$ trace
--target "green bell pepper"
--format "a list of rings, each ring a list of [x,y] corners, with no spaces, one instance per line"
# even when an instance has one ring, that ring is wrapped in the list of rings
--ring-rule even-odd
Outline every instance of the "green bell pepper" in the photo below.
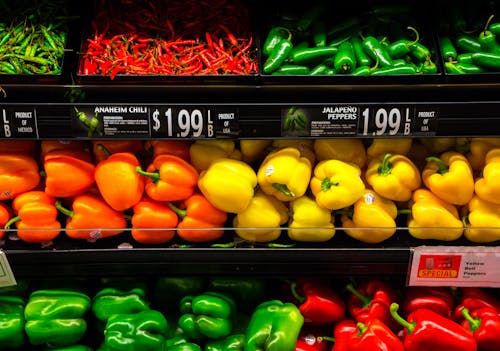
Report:
[[[187,296],[180,301],[180,312],[184,314],[180,316],[178,324],[188,338],[195,340],[201,340],[205,338],[214,339],[219,339],[230,335],[233,329],[234,321],[236,314],[236,305],[233,299],[225,294],[214,292],[206,292],[196,296]]]
[[[206,279],[201,277],[182,276],[178,277],[161,277],[157,279],[153,291],[153,298],[155,306],[162,311],[178,311],[179,303],[183,297],[190,295],[196,295],[205,290],[206,284]]]
[[[73,346],[69,346],[60,348],[46,348],[45,351],[93,351],[93,348],[83,345],[71,345]]]
[[[293,303],[284,303],[278,300],[269,300],[258,305],[252,315],[247,329],[245,335],[245,351],[294,351],[297,339],[304,322],[304,318],[298,308]]]
[[[25,330],[32,345],[44,345],[52,347],[59,347],[70,346],[78,343],[84,335],[87,329],[87,324],[84,316],[90,308],[90,298],[85,294],[80,292],[69,290],[47,290],[35,290],[30,296],[24,311],[24,316],[26,321]]]
[[[0,349],[9,348],[21,348],[25,343],[25,339],[26,339],[24,331],[25,324],[24,315],[24,310],[25,302],[22,298],[14,296],[0,296]]]
[[[251,277],[232,277],[230,276],[226,277],[216,277],[209,279],[208,286],[208,290],[220,292],[233,297],[239,307],[240,304],[247,306],[250,304],[257,304],[266,299],[268,292],[268,284],[263,278]],[[255,306],[251,306],[252,310]]]
[[[245,334],[233,334],[221,340],[218,340],[207,342],[205,346],[205,351],[243,351],[245,343]]]
[[[100,290],[94,297],[92,305],[92,311],[97,320],[99,329],[103,330],[109,318],[115,314],[132,314],[148,310],[150,310],[148,302],[146,300],[146,294],[144,288],[136,288],[126,291],[111,287]]]
[[[161,312],[154,310],[149,310],[131,314],[117,314],[110,316],[106,325],[104,332],[105,339],[103,344],[98,351],[163,351],[165,347],[166,336],[169,328],[167,320]]]
[[[202,351],[201,347],[198,345],[194,343],[189,342],[189,340],[185,337],[181,336],[177,336],[170,339],[168,339],[165,343],[165,351]]]

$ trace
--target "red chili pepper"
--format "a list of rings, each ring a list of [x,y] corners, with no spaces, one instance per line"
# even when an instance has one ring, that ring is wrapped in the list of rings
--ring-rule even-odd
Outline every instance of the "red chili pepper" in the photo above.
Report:
[[[296,283],[292,283],[291,286],[292,292],[300,304],[299,309],[305,320],[305,322],[316,324],[323,324],[336,322],[344,318],[346,307],[341,297],[335,293],[335,291],[326,284],[316,280],[308,279],[299,279]]]
[[[403,319],[397,312],[399,307],[398,303],[392,303],[390,309],[391,313],[394,319],[404,327],[403,337],[403,341],[406,351],[442,351],[446,350],[461,351],[477,351],[477,344],[472,334],[459,324],[431,310],[423,309],[419,309],[413,312],[408,316],[408,320]]]
[[[403,312],[405,316],[418,309],[424,308],[432,310],[439,314],[449,318],[451,317],[451,313],[454,307],[454,298],[449,289],[444,287],[429,287],[411,286],[406,289],[404,301],[402,307]]]
[[[348,300],[348,310],[351,315],[357,322],[367,323],[370,319],[374,318],[378,319],[387,325],[393,330],[397,330],[399,327],[392,318],[390,312],[390,305],[394,302],[398,302],[398,298],[394,289],[387,283],[381,280],[374,279],[361,283],[357,289],[351,284],[347,284],[346,288],[351,294]]]
[[[460,310],[465,319],[462,323],[463,327],[473,333],[473,335],[478,345],[478,348],[483,351],[496,351],[500,350],[500,316],[497,309],[486,307],[480,308],[471,312],[465,307]]]
[[[461,290],[461,295],[460,304],[454,309],[453,319],[459,322],[463,320],[463,316],[460,310],[464,307],[467,308],[470,312],[483,307],[488,307],[493,308],[500,312],[500,301],[490,294],[483,289],[478,287],[462,287]]]

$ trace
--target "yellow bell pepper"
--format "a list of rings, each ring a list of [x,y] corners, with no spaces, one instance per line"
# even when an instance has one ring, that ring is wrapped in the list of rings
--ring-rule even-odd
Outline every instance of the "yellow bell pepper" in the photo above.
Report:
[[[213,161],[222,158],[227,158],[241,160],[242,156],[241,151],[236,148],[236,143],[232,140],[226,140],[218,139],[216,140],[197,140],[191,144],[189,151],[191,163],[199,172],[207,169]]]
[[[209,168],[201,173],[198,179],[198,187],[203,194],[213,206],[223,211],[231,213],[238,213],[244,211],[248,206],[254,195],[254,189],[257,184],[257,177],[254,170],[247,164],[243,161],[226,158],[223,158],[213,161]]]
[[[353,205],[352,214],[343,214],[341,218],[342,225],[345,233],[353,238],[362,242],[371,244],[383,242],[392,236],[396,231],[396,224],[395,220],[398,214],[396,204],[391,200],[382,197],[374,191],[366,189],[364,195]]]
[[[335,234],[335,228],[332,219],[331,211],[325,208],[319,206],[315,200],[307,196],[303,196],[289,203],[290,213],[290,218],[288,232],[289,238],[295,241],[304,242],[325,242],[331,239]]]
[[[312,169],[311,165],[308,159],[301,156],[300,152],[297,148],[291,147],[278,149],[268,154],[259,167],[257,174],[258,183],[263,192],[276,198],[281,201],[291,201],[303,195],[308,188],[311,177]]]
[[[413,162],[407,156],[396,154],[385,154],[377,157],[370,162],[366,171],[366,180],[378,194],[388,199],[395,201],[406,201],[411,200],[412,192],[420,187],[421,181],[420,172]]]
[[[356,164],[359,168],[363,168],[366,162],[366,152],[365,147],[361,139],[355,138],[338,138],[324,139],[320,138],[315,140],[314,145],[314,150],[319,161],[334,159],[342,161]]]
[[[242,156],[242,160],[249,163],[260,160],[264,158],[267,152],[267,148],[271,147],[272,139],[244,139],[239,141],[239,145]]]
[[[485,165],[482,172],[482,176],[478,178],[475,182],[475,193],[483,200],[491,202],[495,204],[500,204],[500,148],[492,148],[486,155],[485,161]]]
[[[268,242],[276,240],[280,235],[282,230],[280,226],[284,224],[288,221],[288,210],[284,203],[272,196],[268,195],[261,191],[257,191],[255,195],[251,200],[248,207],[243,211],[237,214],[233,220],[233,225],[238,236],[246,240],[256,242]]]
[[[440,157],[431,156],[426,158],[427,163],[422,172],[422,179],[424,184],[433,194],[447,202],[457,205],[464,205],[468,203],[472,197],[474,192],[474,180],[472,170],[468,161],[465,156],[455,151],[448,151],[441,154]]]
[[[467,215],[468,222],[465,230],[464,235],[468,240],[477,243],[488,243],[500,240],[500,205],[491,203],[481,199],[477,196],[474,196],[468,204],[467,209],[468,214]]]
[[[312,166],[316,164],[316,155],[314,151],[314,141],[311,139],[277,139],[272,142],[272,148],[279,149],[289,147],[293,147],[297,148],[300,152],[301,156],[306,157],[310,162]]]
[[[433,155],[426,147],[426,146],[421,143],[418,139],[414,139],[412,143],[412,145],[407,155],[406,156],[410,159],[411,159],[418,169],[423,169],[425,166],[427,162],[425,161],[426,157]]]
[[[420,138],[419,140],[422,144],[426,146],[429,151],[434,154],[443,152],[454,149],[457,142],[457,138],[451,137],[436,137],[432,138]]]
[[[384,155],[388,153],[395,154],[407,155],[411,149],[413,138],[374,138],[366,150],[367,158],[372,159],[380,155]]]
[[[418,239],[432,239],[444,241],[452,241],[460,238],[464,230],[462,221],[460,220],[457,208],[452,204],[448,203],[434,195],[433,193],[426,189],[419,189],[414,192],[412,199],[411,214],[408,223],[408,230],[411,235]]]
[[[473,170],[477,172],[481,171],[484,168],[486,155],[492,148],[500,147],[500,138],[471,138],[469,145],[469,150],[466,156]]]
[[[310,187],[316,201],[320,206],[330,210],[336,210],[347,207],[355,203],[363,194],[366,186],[361,178],[361,170],[357,165],[338,160],[333,159],[319,162],[314,169],[314,174],[310,183]]]

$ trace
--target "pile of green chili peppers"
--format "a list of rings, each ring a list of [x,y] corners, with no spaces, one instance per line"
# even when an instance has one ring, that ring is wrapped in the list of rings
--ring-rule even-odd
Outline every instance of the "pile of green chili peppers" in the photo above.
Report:
[[[262,66],[263,73],[273,75],[381,75],[436,74],[438,70],[433,53],[421,40],[418,31],[413,27],[402,23],[410,23],[411,8],[408,4],[381,5],[375,6],[363,16],[347,16],[331,24],[322,18],[323,14],[329,13],[324,4],[318,4],[294,19],[281,17],[268,32],[262,48],[262,55],[265,60]]]
[[[475,32],[462,28],[462,32],[454,36],[441,36],[440,40],[441,54],[443,58],[445,71],[449,74],[475,74],[487,72],[500,72],[500,22],[492,22],[494,17],[492,14],[488,19],[483,29]]]

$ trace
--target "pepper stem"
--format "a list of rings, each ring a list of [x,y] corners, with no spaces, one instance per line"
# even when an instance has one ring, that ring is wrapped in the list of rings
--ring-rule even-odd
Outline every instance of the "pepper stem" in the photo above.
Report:
[[[61,201],[59,200],[57,200],[54,205],[60,212],[69,217],[73,217],[75,213],[72,211],[62,206]]]
[[[107,156],[105,157],[109,157],[111,154],[111,152],[102,144],[98,144],[97,147],[100,150]]]
[[[400,209],[396,212],[399,214],[405,214],[410,215],[412,214],[412,210],[410,209]]]
[[[397,312],[399,308],[399,304],[395,303],[391,303],[390,308],[390,312],[392,316],[395,320],[397,322],[405,328],[407,329],[407,334],[410,335],[413,331],[416,325],[415,321],[411,323],[406,320],[400,316]]]
[[[391,162],[390,161],[391,156],[392,158],[392,154],[388,153],[386,153],[378,167],[378,171],[379,175],[384,176],[391,174],[391,171],[393,166]]]
[[[324,193],[325,192],[329,191],[332,186],[338,186],[339,184],[339,182],[332,182],[331,178],[327,177],[325,177],[322,182],[321,185],[321,189]]]
[[[406,28],[414,32],[416,36],[416,39],[412,42],[408,44],[408,47],[410,47],[418,43],[420,39],[419,34],[419,33],[414,27],[410,26],[409,26]]]
[[[364,323],[358,322],[356,325],[359,331],[358,336],[360,336],[364,334],[367,330],[368,328]]]
[[[301,304],[304,303],[305,299],[305,297],[304,296],[299,294],[297,290],[297,285],[294,281],[290,286],[291,291],[296,300],[300,302]]]
[[[170,209],[176,213],[182,220],[187,214],[187,210],[183,210],[177,207],[170,202],[168,202],[167,205]]]
[[[5,224],[4,229],[10,229],[10,226],[16,222],[21,220],[21,217],[19,216],[17,216],[12,218]]]
[[[318,338],[317,336],[317,341],[320,342],[325,341],[334,342],[336,341],[335,338],[327,336],[319,336]]]
[[[278,190],[285,195],[290,197],[294,197],[295,195],[292,191],[291,192],[285,184],[276,183],[272,183],[272,186],[276,189]]]
[[[136,168],[136,172],[141,175],[148,177],[152,179],[153,183],[157,183],[161,178],[159,174],[159,171],[155,172],[147,172],[142,170],[140,166],[137,166]]]
[[[426,157],[425,161],[426,160],[428,162],[436,162],[438,166],[438,168],[437,173],[442,175],[443,174],[447,173],[449,170],[449,166],[444,163],[440,158],[433,156],[429,156],[431,157]]]
[[[346,285],[346,290],[348,291],[358,298],[361,302],[363,306],[364,307],[368,307],[370,304],[372,300],[370,296],[367,296],[360,293],[353,285],[354,284],[350,284]]]
[[[461,310],[461,312],[464,318],[470,323],[470,327],[471,331],[475,331],[480,328],[481,323],[481,319],[479,318],[473,318],[470,314],[469,310],[465,307],[464,306]]]
[[[493,13],[488,19],[486,23],[484,28],[483,33],[487,32],[490,22],[493,20],[494,16]]]

